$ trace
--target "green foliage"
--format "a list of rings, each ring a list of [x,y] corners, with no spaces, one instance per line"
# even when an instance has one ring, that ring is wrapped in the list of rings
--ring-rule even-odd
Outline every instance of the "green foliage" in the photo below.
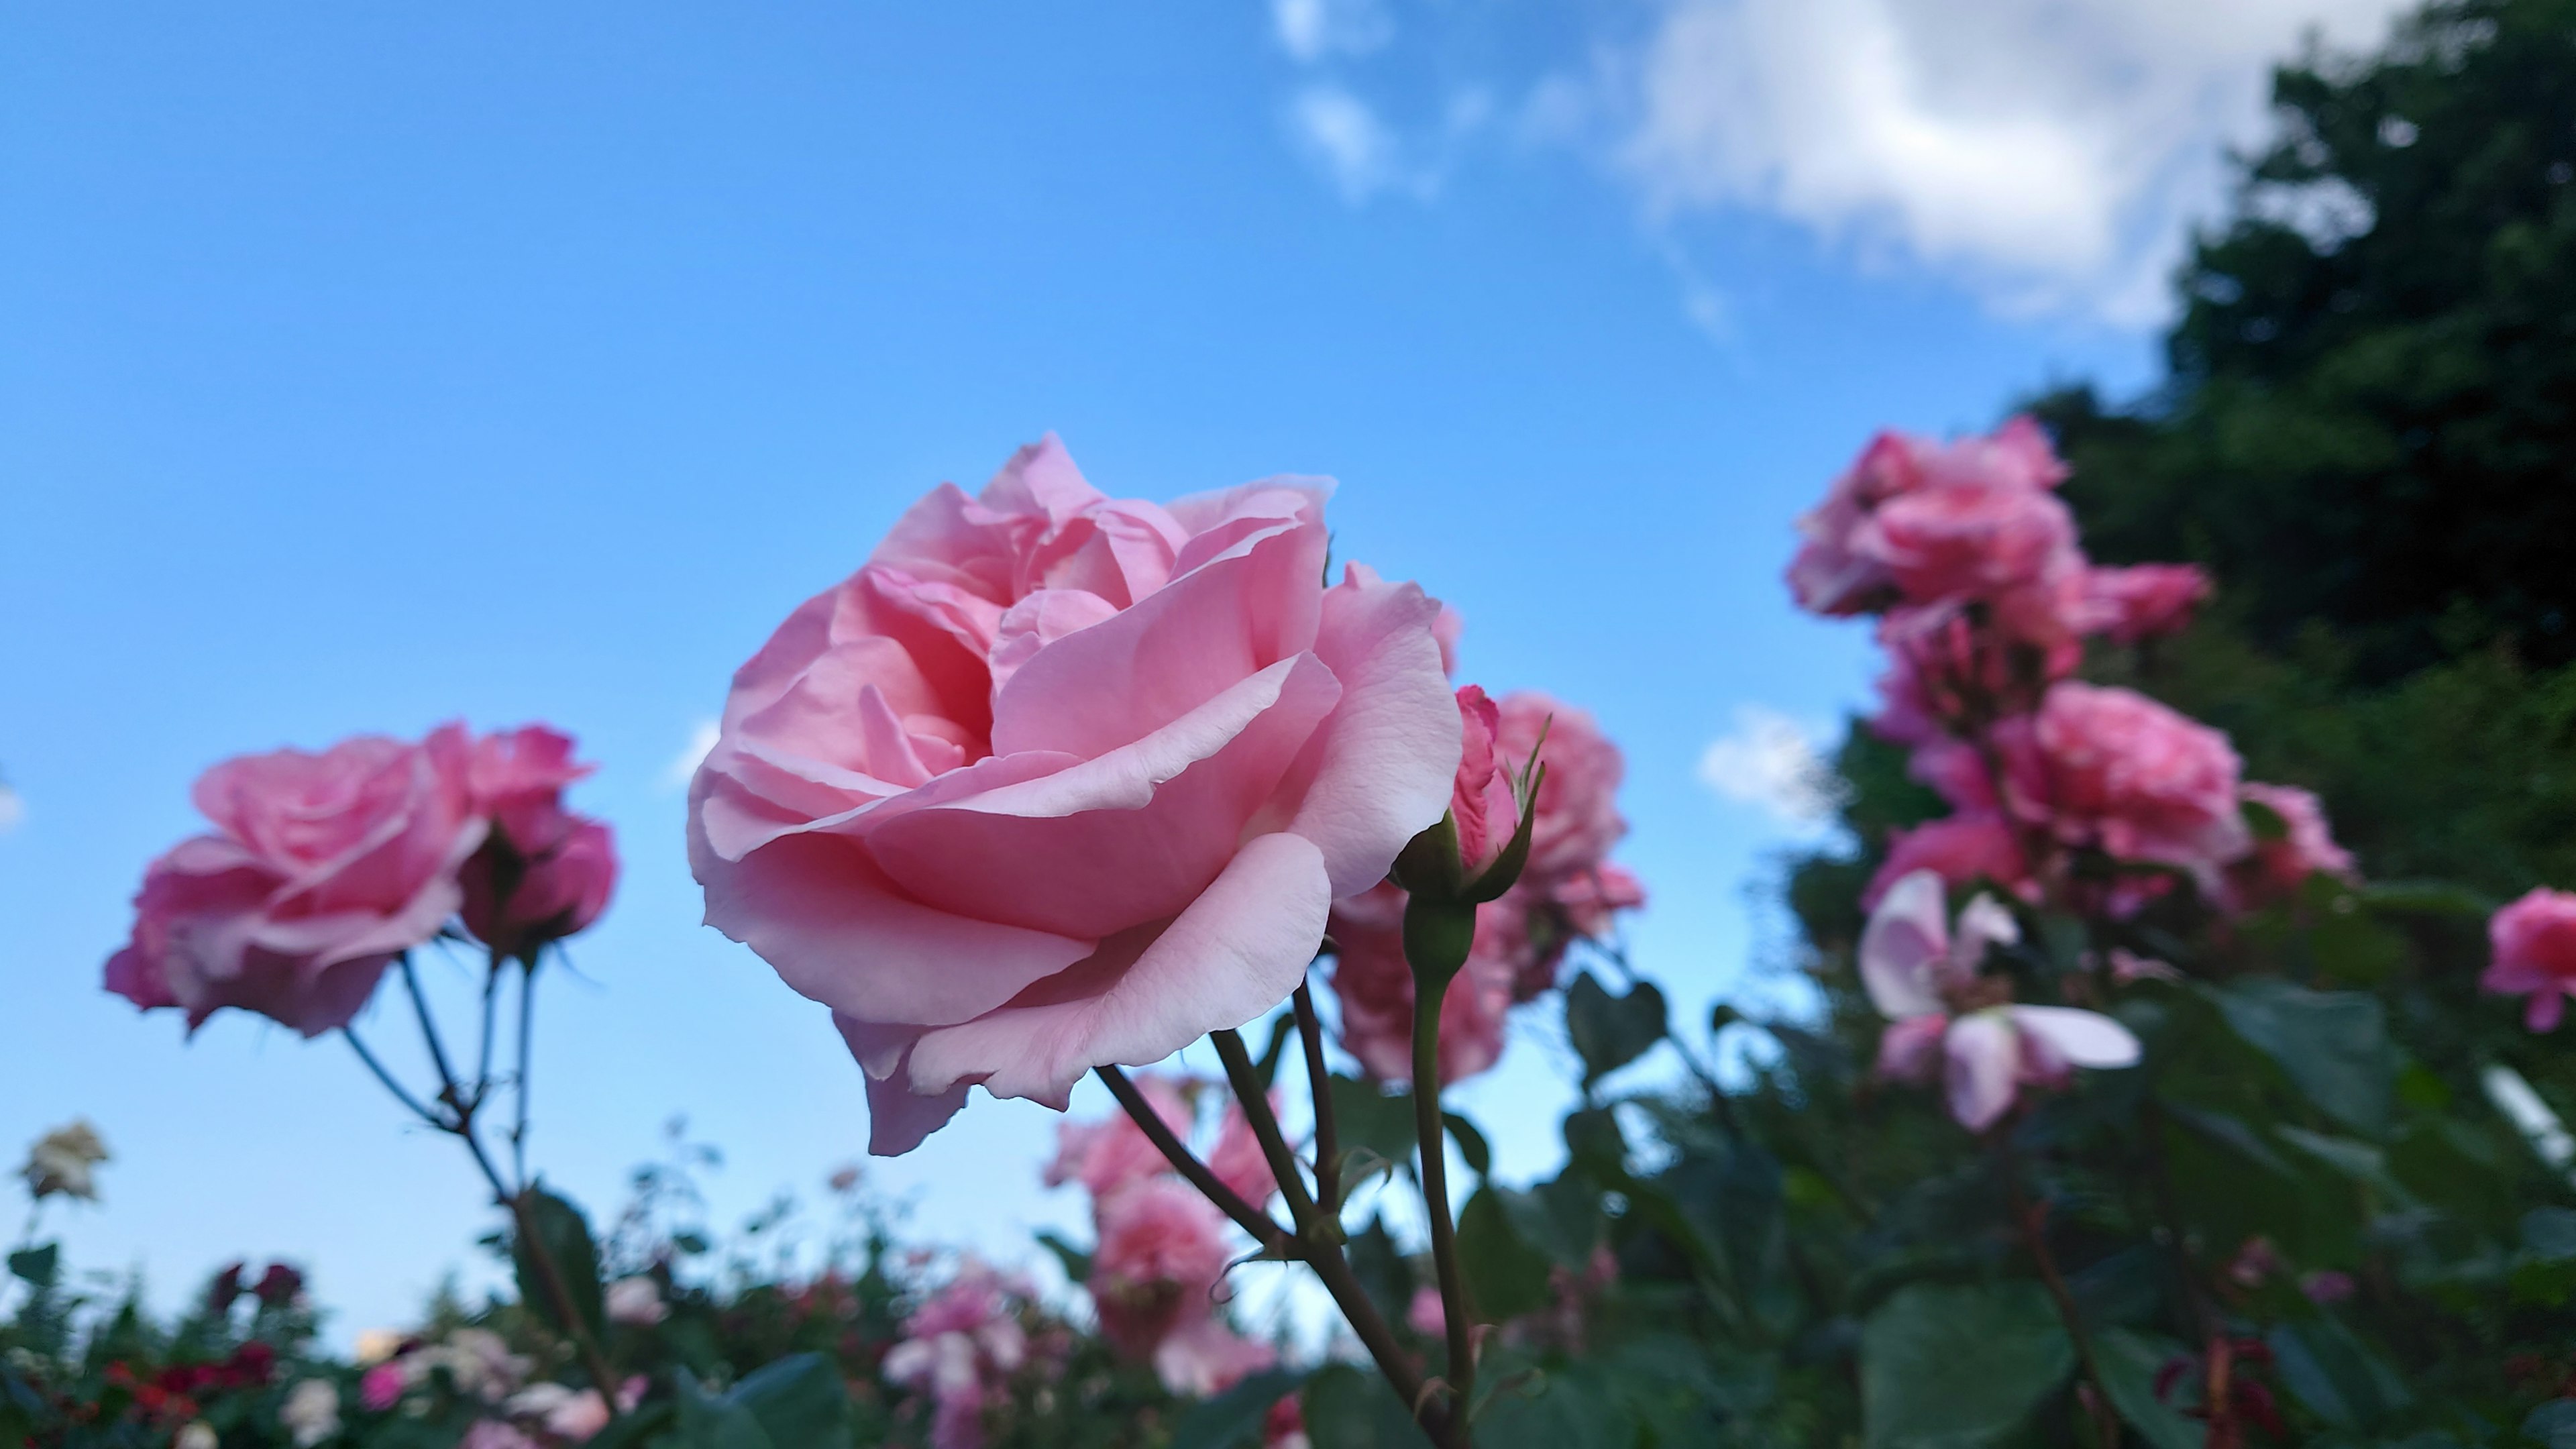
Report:
[[[1861,1388],[1868,1444],[1893,1449],[1963,1449],[2006,1442],[2075,1369],[2075,1354],[2049,1298],[2036,1283],[1949,1285],[1915,1284],[1892,1295],[1868,1319],[1860,1339]]]
[[[556,1332],[572,1332],[573,1324],[562,1310],[568,1304],[582,1331],[595,1336],[606,1328],[598,1250],[580,1210],[564,1198],[543,1189],[529,1189],[519,1214],[522,1233],[513,1236],[511,1254],[521,1302]],[[543,1260],[531,1251],[532,1247],[543,1248]]]

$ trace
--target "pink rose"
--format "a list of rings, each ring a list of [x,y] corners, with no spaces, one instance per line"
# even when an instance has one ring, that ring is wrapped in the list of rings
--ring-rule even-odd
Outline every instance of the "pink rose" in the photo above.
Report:
[[[1508,961],[1512,966],[1511,1003],[1517,1005],[1537,998],[1555,987],[1563,959],[1575,939],[1603,940],[1615,931],[1617,913],[1642,908],[1647,898],[1641,881],[1623,866],[1607,862],[1594,869],[1541,881],[1524,880],[1492,908],[1479,910],[1478,949]]]
[[[2230,909],[2248,910],[2273,901],[2295,898],[2311,875],[2321,873],[2348,881],[2358,879],[2353,855],[2334,841],[2321,801],[2312,792],[2295,787],[2247,782],[2240,787],[2241,799],[2269,808],[2282,822],[2286,831],[2277,839],[2254,838],[2249,853],[2228,867],[2223,889]]]
[[[1096,1205],[1097,1240],[1089,1286],[1103,1335],[1123,1353],[1140,1360],[1151,1359],[1166,1337],[1213,1314],[1213,1293],[1231,1259],[1226,1222],[1209,1200],[1178,1177],[1157,1177],[1135,1183]]]
[[[1993,733],[2006,765],[2008,804],[2014,815],[2050,830],[2066,844],[2094,844],[2119,860],[2170,864],[2205,876],[2247,852],[2252,842],[2238,807],[2240,761],[2225,735],[2132,691],[2065,681],[2051,687],[2036,715],[2004,721]]]
[[[1312,1449],[1302,1416],[1302,1407],[1294,1393],[1283,1396],[1272,1405],[1265,1418],[1264,1426],[1263,1449]]]
[[[466,766],[475,809],[490,818],[492,827],[480,850],[462,867],[462,917],[468,930],[502,957],[528,956],[548,942],[585,930],[606,907],[619,869],[610,832],[603,823],[570,813],[562,806],[561,789],[591,772],[592,766],[572,762],[572,738],[540,724],[488,735],[475,742]]]
[[[887,1353],[882,1365],[888,1380],[929,1395],[934,1403],[931,1449],[982,1449],[985,1408],[1004,1399],[1009,1376],[1028,1360],[1028,1342],[1013,1300],[1031,1296],[1030,1288],[969,1259],[952,1282],[923,1301],[903,1322],[901,1340]]]
[[[2043,636],[2057,632],[2053,612],[2033,613],[2056,603],[2060,595],[2052,586],[2081,574],[2073,515],[2055,495],[2010,483],[1978,483],[1913,491],[1890,501],[1853,533],[1854,548],[1881,561],[1892,584],[1905,598],[1918,604],[1950,600],[2011,601],[2016,611],[2037,625],[2026,632]]]
[[[1465,738],[1461,762],[1454,780],[1450,811],[1457,834],[1462,875],[1472,881],[1500,856],[1518,830],[1518,803],[1513,787],[1514,774],[1529,758],[1507,759],[1498,753],[1497,738],[1501,720],[1500,709],[1479,686],[1468,685],[1455,692]]]
[[[236,1007],[263,1014],[310,1037],[345,1025],[366,1002],[383,970],[405,951],[432,938],[460,903],[457,869],[483,839],[484,825],[470,810],[464,780],[462,731],[447,725],[419,746],[377,736],[353,737],[318,755],[293,749],[227,760],[199,777],[193,799],[217,830],[184,841],[147,868],[132,938],[105,966],[106,987],[145,1008],[184,1009],[192,1030],[219,1008]]]
[[[1532,839],[1523,879],[1539,885],[1588,873],[1602,865],[1629,827],[1617,808],[1616,795],[1625,773],[1622,751],[1602,732],[1591,713],[1563,704],[1542,693],[1523,690],[1508,695],[1499,702],[1496,740],[1500,759],[1516,766],[1538,752],[1547,771],[1533,804]]]
[[[1224,1392],[1250,1373],[1274,1366],[1278,1353],[1272,1345],[1243,1337],[1214,1314],[1186,1323],[1163,1339],[1151,1356],[1157,1373],[1167,1391],[1185,1398],[1203,1398]]]
[[[1916,1083],[1942,1077],[1953,1118],[1979,1133],[1998,1122],[2025,1086],[2064,1086],[2076,1067],[2125,1067],[2139,1060],[2139,1043],[2125,1027],[2103,1015],[2078,1009],[2012,1004],[2005,982],[1981,978],[1981,965],[1990,946],[2018,941],[2018,922],[1988,896],[1973,898],[1952,925],[1940,877],[1925,869],[1894,882],[1870,916],[1858,950],[1860,973],[1873,1004],[1891,1023],[1881,1040],[1878,1068],[1883,1076]]]
[[[1106,1198],[1133,1182],[1171,1172],[1170,1162],[1124,1111],[1097,1121],[1061,1123],[1058,1128],[1059,1153],[1044,1171],[1043,1182],[1051,1187],[1077,1181],[1096,1198]],[[1214,1145],[1202,1158],[1218,1179],[1254,1204],[1264,1203],[1277,1189],[1267,1161],[1240,1105],[1228,1100]],[[1157,1074],[1137,1074],[1132,1080],[1158,1117],[1184,1145],[1192,1140],[1195,1116],[1189,1094],[1198,1084]],[[1274,1092],[1274,1115],[1281,1104]]]
[[[2499,994],[2528,995],[2525,1020],[2528,1031],[2553,1032],[2563,1016],[2566,998],[2576,994],[2576,893],[2537,888],[2495,913],[2488,925],[2492,958],[2479,983],[2483,990]]]
[[[946,484],[913,506],[854,577],[804,604],[735,677],[719,738],[693,786],[689,849],[711,924],[754,947],[794,989],[827,1005],[869,1078],[874,1152],[905,1152],[956,1112],[969,1085],[1062,1107],[1075,1080],[1097,1065],[1155,1063],[1212,1029],[1236,1027],[1277,1005],[1304,976],[1333,898],[1375,885],[1405,843],[1446,811],[1460,753],[1460,717],[1442,672],[1432,600],[1353,565],[1337,588],[1323,588],[1325,483],[1280,478],[1162,506],[1101,496],[1052,438],[1019,452],[976,499]]]
[[[2083,588],[2091,629],[2106,633],[2119,643],[2134,643],[2143,639],[2178,632],[2189,625],[2194,608],[2215,592],[2210,578],[2193,565],[2150,564],[2127,567],[2092,567],[2085,571]]]
[[[1797,521],[1804,543],[1788,571],[1792,591],[1801,607],[1827,615],[1869,612],[1887,606],[1901,587],[1884,539],[1871,526],[1881,512],[1899,500],[1927,492],[2045,493],[2067,475],[2044,431],[2028,417],[2014,417],[1990,436],[1943,442],[1885,431],[1872,440],[1852,469],[1836,480],[1823,503]]]
[[[525,1432],[503,1420],[486,1418],[475,1420],[467,1429],[459,1442],[459,1449],[541,1449],[536,1441]]]
[[[409,1382],[409,1376],[399,1362],[382,1362],[369,1367],[361,1376],[359,1392],[362,1406],[372,1412],[383,1412],[393,1407],[400,1399]]]
[[[1339,1041],[1374,1081],[1411,1082],[1415,982],[1401,942],[1405,892],[1389,883],[1336,904],[1330,927],[1336,953],[1328,980],[1339,1004]],[[1448,985],[1439,1022],[1438,1062],[1443,1086],[1490,1069],[1502,1052],[1521,936],[1518,909],[1510,896],[1478,906],[1476,934],[1467,961]]]
[[[2031,887],[2028,864],[2011,824],[1992,814],[1969,814],[1931,821],[1912,828],[1891,830],[1886,858],[1862,896],[1863,909],[1874,908],[1896,881],[1923,869],[1932,871],[1949,887],[1965,886],[1981,879],[2020,893]]]

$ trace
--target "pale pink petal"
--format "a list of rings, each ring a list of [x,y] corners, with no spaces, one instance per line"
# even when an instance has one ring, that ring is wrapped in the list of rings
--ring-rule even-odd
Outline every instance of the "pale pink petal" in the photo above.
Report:
[[[1947,1100],[1954,1118],[1972,1131],[1984,1131],[2001,1118],[2016,1096],[2021,1064],[2020,1040],[2012,1017],[2002,1012],[1980,1011],[1954,1021],[1945,1039]]]
[[[2102,1013],[2064,1007],[2017,1005],[2010,1008],[2013,1019],[2023,1031],[2046,1042],[2058,1056],[2070,1064],[2094,1068],[2121,1068],[2135,1065],[2140,1058],[2141,1045],[2127,1027]]]
[[[1942,1010],[1936,970],[1947,958],[1949,941],[1946,900],[1942,879],[1937,873],[1924,869],[1900,879],[1886,892],[1868,920],[1858,948],[1858,966],[1873,1006],[1892,1021],[1935,1014]]]
[[[1088,964],[1040,984],[1026,999],[962,1025],[927,1032],[914,1049],[910,1070],[915,1087],[939,1093],[964,1080],[980,1080],[993,1095],[1029,1097],[1060,1106],[1082,1074],[1101,1064],[1150,1065],[1214,1029],[1238,1027],[1278,1005],[1303,978],[1321,940],[1331,897],[1320,854],[1311,841],[1281,832],[1249,841],[1198,899],[1140,949],[1131,943],[1104,943],[1102,965]],[[1122,945],[1136,955],[1122,966],[1111,953]]]
[[[1463,728],[1431,628],[1439,609],[1415,584],[1386,584],[1353,564],[1341,585],[1324,593],[1322,626],[1314,650],[1343,685],[1343,703],[1292,774],[1288,792],[1306,783],[1287,828],[1314,841],[1321,850],[1336,895],[1356,895],[1379,883],[1403,845],[1446,812],[1463,747]]]
[[[870,1153],[881,1157],[908,1153],[962,1109],[969,1088],[963,1083],[941,1093],[925,1095],[910,1091],[905,1063],[916,1033],[876,1026],[834,1012],[833,1021],[863,1072],[870,1111]]]
[[[1948,1018],[1938,1013],[1893,1021],[1882,1032],[1876,1070],[1883,1076],[1893,1080],[1926,1083],[1935,1078],[1941,1057],[1940,1048],[1949,1027]]]
[[[1958,917],[1949,957],[1952,968],[1960,977],[1973,976],[1983,961],[1989,945],[2012,945],[2020,940],[2019,926],[2011,912],[1988,895],[1980,893],[1963,907]]]

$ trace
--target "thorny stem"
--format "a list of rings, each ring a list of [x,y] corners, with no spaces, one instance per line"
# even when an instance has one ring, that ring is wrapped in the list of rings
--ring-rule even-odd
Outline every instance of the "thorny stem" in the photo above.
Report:
[[[1356,1277],[1336,1238],[1312,1238],[1285,1229],[1226,1186],[1178,1139],[1119,1067],[1104,1064],[1096,1071],[1123,1108],[1177,1172],[1256,1238],[1266,1251],[1284,1260],[1303,1261],[1313,1270],[1389,1384],[1434,1441],[1447,1442],[1450,1422],[1449,1409],[1426,1394],[1424,1375],[1397,1342],[1387,1322]]]
[[[1447,1193],[1445,1124],[1441,1113],[1438,1063],[1440,1000],[1425,1008],[1417,993],[1413,1029],[1413,1099],[1419,1144],[1420,1178],[1444,1314],[1448,1357],[1448,1382],[1458,1408],[1445,1441],[1455,1449],[1468,1445],[1465,1407],[1473,1402],[1475,1364],[1470,1313]]]
[[[1325,1058],[1319,1019],[1309,985],[1301,981],[1292,998],[1310,1089],[1314,1130],[1316,1193],[1321,1209],[1337,1218],[1342,1203],[1337,1128],[1331,1096],[1329,1071]]]
[[[2047,1246],[2045,1232],[2046,1204],[2031,1201],[2025,1193],[2008,1144],[2003,1150],[2002,1163],[2011,1211],[2024,1246],[2031,1255],[2076,1350],[2091,1390],[2089,1409],[2095,1426],[2097,1449],[2117,1449],[2120,1440],[2118,1420],[2090,1338],[2082,1324],[2079,1308]]]
[[[511,1212],[517,1240],[536,1269],[538,1279],[612,1419],[617,1417],[618,1382],[613,1369],[583,1318],[571,1292],[570,1282],[536,1227],[533,1204],[537,1194],[522,1174],[517,1191],[506,1183],[482,1143],[473,1118],[488,1085],[488,1076],[477,1081],[470,1097],[455,1077],[409,954],[398,962],[440,1085],[439,1100],[447,1104],[451,1115],[444,1119],[428,1111],[392,1077],[351,1031],[343,1031],[360,1057],[384,1085],[425,1120],[463,1142],[494,1195],[495,1203]],[[522,1071],[528,1047],[526,1002],[523,994],[521,1024]],[[524,1138],[525,1091],[523,1075],[519,1091],[520,1137]]]
[[[1307,1189],[1295,1154],[1289,1149],[1245,1044],[1237,1031],[1229,1029],[1211,1033],[1212,1040],[1253,1133],[1262,1150],[1301,1237],[1328,1236],[1338,1228],[1337,1220],[1328,1224]]]

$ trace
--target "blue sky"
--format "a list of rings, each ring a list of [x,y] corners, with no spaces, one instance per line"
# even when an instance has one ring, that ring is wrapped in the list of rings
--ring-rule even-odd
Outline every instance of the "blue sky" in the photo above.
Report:
[[[615,823],[628,866],[619,901],[542,1003],[536,1160],[603,1216],[675,1112],[729,1157],[714,1185],[720,1222],[859,1155],[866,1135],[859,1077],[817,1009],[698,922],[672,769],[741,661],[796,602],[849,572],[904,503],[944,477],[975,486],[1021,442],[1054,428],[1105,491],[1159,499],[1284,470],[1337,475],[1337,552],[1422,581],[1467,615],[1466,675],[1591,706],[1630,753],[1628,859],[1655,894],[1633,951],[1694,1019],[1785,943],[1758,895],[1793,827],[1697,778],[1702,753],[1757,709],[1821,726],[1866,696],[1866,640],[1793,615],[1778,583],[1793,517],[1876,426],[1983,427],[2013,393],[2069,376],[2140,385],[2155,353],[2135,277],[2170,255],[2195,175],[2239,116],[2276,34],[2146,47],[2177,78],[2115,120],[2135,131],[2167,94],[2227,93],[2094,199],[1987,226],[1990,174],[1920,177],[1989,141],[2129,134],[2040,93],[2011,115],[1903,84],[1896,116],[1782,117],[1705,52],[1708,28],[1800,52],[1771,0],[1533,6],[1282,4],[898,7],[60,7],[16,12],[0,39],[0,761],[24,808],[0,844],[0,1152],[86,1114],[116,1150],[102,1205],[55,1216],[82,1264],[143,1271],[165,1297],[231,1257],[301,1259],[341,1334],[404,1320],[488,1221],[454,1147],[410,1130],[343,1049],[236,1018],[184,1035],[98,989],[143,862],[194,828],[188,782],[225,754],[439,723],[556,722],[601,765],[575,800]],[[1053,1121],[1041,1108],[982,1103],[915,1155],[869,1169],[934,1238],[1021,1256],[1029,1225],[1078,1220],[1079,1203],[1035,1188]],[[1500,1072],[1466,1090],[1516,1175],[1547,1167],[1564,1052],[1534,1020]],[[1912,35],[1922,7],[1836,0]]]

